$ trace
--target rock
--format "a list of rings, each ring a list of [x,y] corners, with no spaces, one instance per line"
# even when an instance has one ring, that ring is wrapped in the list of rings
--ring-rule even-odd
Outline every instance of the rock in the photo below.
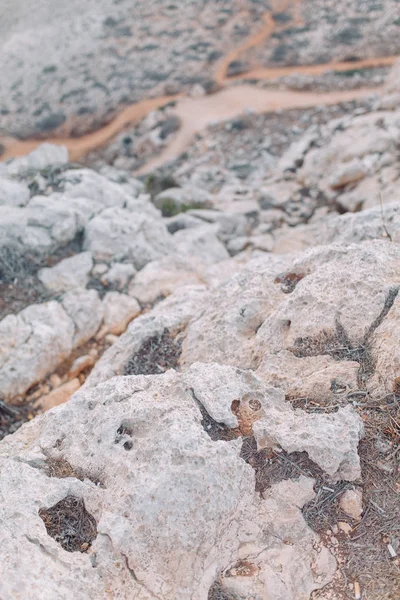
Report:
[[[196,258],[207,264],[211,264],[226,259],[229,255],[224,245],[218,239],[216,233],[217,231],[214,226],[204,226],[193,229],[178,231],[173,238],[177,255],[185,257],[187,256]]]
[[[400,202],[394,202],[383,205],[383,221],[380,207],[373,208],[354,214],[346,214],[338,216],[330,217],[316,224],[301,226],[289,231],[282,230],[274,235],[275,239],[274,250],[275,254],[300,251],[319,244],[339,243],[348,244],[374,239],[388,239],[383,225],[385,224],[394,242],[400,241]]]
[[[52,388],[54,389],[60,386],[62,382],[62,380],[60,376],[58,374],[54,373],[49,377],[49,382]]]
[[[202,282],[201,277],[199,274],[204,266],[194,259],[188,259],[184,257],[174,256],[169,256],[149,263],[140,271],[136,274],[129,287],[129,294],[137,299],[143,304],[152,304],[158,299],[170,295],[180,287],[193,284],[198,284]]]
[[[72,379],[78,376],[82,372],[87,369],[92,367],[95,361],[93,356],[89,355],[83,355],[75,359],[70,368],[67,374],[68,379]]]
[[[91,251],[96,261],[103,261],[107,262],[129,260],[133,262],[135,268],[141,269],[149,262],[156,259],[173,250],[172,240],[161,220],[149,217],[144,214],[133,213],[121,208],[107,208],[89,222],[85,232],[84,248]]]
[[[202,414],[191,393],[202,381],[170,371],[162,375],[117,378],[93,389],[79,390],[68,402],[36,419],[0,444],[1,464],[1,520],[10,523],[17,508],[20,517],[11,529],[5,529],[0,550],[2,574],[1,583],[2,596],[11,597],[27,589],[39,600],[49,595],[67,597],[73,593],[81,598],[105,598],[109,595],[135,598],[139,600],[181,598],[205,599],[218,578],[227,594],[231,588],[247,598],[257,590],[267,587],[271,600],[305,598],[332,579],[336,567],[334,558],[304,521],[301,507],[313,498],[313,480],[302,476],[298,481],[283,481],[271,487],[262,500],[255,492],[254,470],[240,458],[240,442],[213,441],[202,426]],[[79,542],[88,553],[66,552],[62,547],[63,537],[42,524],[47,511],[56,505],[60,517],[73,497],[82,500],[81,514],[88,536]],[[252,388],[253,375],[232,369],[232,384],[224,399],[230,402]],[[247,566],[249,577],[240,577],[242,565]],[[211,364],[203,372],[213,382]],[[13,566],[14,577],[3,576]],[[72,474],[65,479],[58,471]]]
[[[346,246],[336,245],[311,249],[295,262],[279,279],[298,280],[295,288],[263,324],[258,331],[255,352],[261,365],[263,355],[267,356],[287,349],[300,358],[310,356],[331,355],[337,360],[345,360],[349,358],[362,359],[352,348],[357,348],[370,328],[380,316],[391,289],[398,280],[396,263],[399,259],[399,251],[396,245],[381,241],[371,241],[363,244]],[[305,276],[299,278],[299,273]]]
[[[48,374],[55,370],[58,364],[68,357],[73,347],[74,324],[62,306],[54,300],[43,304],[27,307],[17,315],[9,315],[0,322],[0,386],[2,397],[7,399],[25,392],[33,385],[41,380]]]
[[[248,264],[229,280],[214,291],[204,311],[197,311],[197,317],[189,325],[183,344],[181,364],[185,366],[195,362],[218,362],[244,368],[250,368],[252,350],[257,330],[285,297],[274,282],[277,273],[282,270],[286,264],[284,258],[273,256],[251,260]]]
[[[112,287],[121,290],[126,287],[126,286],[135,274],[136,270],[132,264],[128,263],[115,263],[103,276],[101,279],[103,285]]]
[[[69,154],[67,149],[65,146],[46,143],[42,143],[38,147],[25,157],[14,160],[8,168],[8,172],[12,174],[24,173],[26,171],[31,170],[41,170],[45,169],[51,165],[58,164],[64,164],[68,162],[69,158]]]
[[[339,503],[341,508],[347,515],[356,520],[360,520],[362,515],[363,510],[362,501],[362,494],[361,490],[357,489],[354,490],[348,489],[341,495]]]
[[[200,226],[203,224],[201,220],[189,214],[185,213],[180,213],[172,217],[165,219],[165,220],[169,233],[173,234],[182,229],[187,229]]]
[[[72,343],[73,348],[77,348],[95,336],[103,320],[104,308],[97,291],[93,290],[81,290],[77,290],[71,291],[64,295],[62,302],[63,307],[73,322],[75,327]]]
[[[335,480],[345,480],[352,481],[358,479],[361,475],[360,460],[357,452],[358,444],[364,433],[363,424],[361,419],[349,405],[332,414],[308,414],[301,410],[290,412],[282,409],[274,410],[269,410],[264,418],[256,422],[252,428],[259,448],[270,447],[277,443],[288,452],[307,452],[310,459]]]
[[[92,256],[90,252],[83,252],[69,258],[64,259],[52,268],[43,268],[38,273],[38,277],[49,290],[59,293],[79,288],[85,288],[89,279],[89,274],[93,266]]]
[[[130,321],[139,315],[142,309],[136,299],[124,294],[117,292],[107,292],[103,300],[104,314],[104,323],[97,337],[103,337],[107,332],[115,335],[119,335],[125,331]]]
[[[227,245],[227,249],[230,255],[234,256],[244,250],[250,243],[250,242],[249,238],[242,236],[229,240],[229,241]]]
[[[40,411],[44,412],[53,408],[68,401],[73,394],[79,389],[80,385],[80,380],[76,378],[69,381],[55,389],[48,394],[39,398],[34,404],[35,408],[41,409]]]
[[[327,404],[338,400],[338,398],[358,389],[358,379],[359,363],[355,361],[336,361],[330,356],[295,357],[292,352],[284,350],[273,354],[266,354],[257,372],[258,376],[264,381],[283,390],[289,399],[305,398],[318,404]]]
[[[61,181],[64,191],[65,197],[77,199],[84,198],[95,202],[99,206],[101,210],[105,208],[118,207],[122,208],[131,200],[135,202],[134,198],[138,194],[133,191],[132,186],[127,189],[104,176],[92,170],[83,168],[67,170],[61,175]]]
[[[388,313],[374,332],[371,342],[371,353],[374,364],[374,368],[371,378],[367,382],[367,389],[369,394],[378,400],[384,397],[389,393],[398,395],[400,390],[400,352],[398,342],[398,337],[400,330],[400,296],[398,292],[400,281],[392,289],[391,296],[387,299],[392,304]]]
[[[96,278],[101,278],[101,276],[105,274],[109,270],[109,266],[107,264],[103,263],[99,263],[94,265],[91,272],[92,276]]]
[[[156,207],[160,209],[164,217],[171,217],[181,212],[184,212],[191,208],[198,208],[212,206],[211,196],[204,190],[190,186],[182,188],[169,188],[157,194],[153,200]]]
[[[30,193],[29,189],[26,184],[18,181],[14,181],[10,179],[0,178],[0,205],[11,206],[17,207],[20,206],[26,206],[29,201],[30,197]]]
[[[22,253],[33,252],[40,255],[46,255],[66,245],[73,240],[83,231],[86,220],[79,211],[74,208],[53,201],[41,196],[40,201],[36,198],[30,202],[27,207],[12,207],[0,206],[0,235],[1,245],[16,246],[20,247]]]
[[[205,306],[208,296],[206,286],[199,285],[195,286],[186,286],[179,288],[165,300],[156,304],[152,310],[139,316],[130,323],[125,333],[121,335],[115,343],[107,350],[96,364],[86,381],[85,386],[92,387],[115,376],[124,374],[126,367],[133,356],[139,353],[149,339],[159,338],[167,331],[170,338],[174,339],[179,332],[185,329],[190,320]],[[159,369],[154,365],[155,372],[160,373]]]
[[[347,535],[351,534],[352,528],[348,523],[341,521],[339,521],[338,524],[339,529],[345,533]]]
[[[330,180],[330,185],[332,189],[339,189],[345,187],[347,184],[357,182],[364,178],[367,174],[367,169],[360,160],[354,159],[353,161],[344,164],[340,166],[337,170],[332,176]]]

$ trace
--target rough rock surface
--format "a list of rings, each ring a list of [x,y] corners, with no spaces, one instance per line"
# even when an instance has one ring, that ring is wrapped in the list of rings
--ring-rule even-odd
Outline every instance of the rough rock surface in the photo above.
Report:
[[[250,109],[241,117],[213,125],[196,137],[184,155],[140,182],[127,171],[142,135],[143,157],[177,130],[169,111],[149,113],[131,135],[121,136],[102,154],[104,161],[122,144],[132,149],[93,170],[69,163],[65,148],[44,144],[32,154],[0,165],[0,308],[8,315],[0,320],[0,435],[13,431],[24,421],[32,420],[0,443],[0,599],[53,598],[168,600],[310,600],[337,600],[357,591],[347,585],[355,581],[370,599],[399,597],[398,571],[389,559],[380,534],[390,526],[392,547],[399,552],[397,459],[400,385],[400,218],[398,154],[400,114],[392,99],[398,92],[398,66],[382,97],[334,107],[254,115]],[[45,128],[61,121],[53,109],[42,109]],[[121,27],[109,19],[99,30]],[[30,411],[47,411],[35,419]],[[309,30],[290,34],[309,37]],[[174,204],[162,205],[174,193]],[[32,289],[42,292],[32,302]]]
[[[72,257],[62,260],[55,267],[41,269],[38,273],[38,277],[49,290],[56,292],[65,292],[75,288],[86,287],[89,279],[89,274],[93,266],[92,256],[90,252],[84,252]]]
[[[3,539],[1,591],[5,599],[22,593],[27,589],[38,599],[48,597],[49,592],[66,599],[73,589],[82,598],[106,598],[109,593],[146,600],[156,597],[206,599],[209,591],[220,572],[224,572],[223,585],[227,590],[237,586],[248,596],[267,576],[270,599],[280,600],[283,593],[292,600],[304,597],[327,582],[335,570],[335,559],[306,525],[300,511],[302,505],[313,497],[312,480],[303,477],[297,482],[283,482],[271,488],[265,499],[259,499],[254,490],[254,471],[239,456],[240,442],[213,441],[201,425],[202,414],[193,396],[201,395],[198,380],[189,370],[183,377],[172,371],[160,376],[117,378],[93,389],[77,393],[72,400],[29,425],[1,448],[2,494],[7,495],[7,502],[2,502],[3,521],[11,518],[9,512],[17,500],[22,524]],[[39,513],[71,495],[82,499],[86,509],[96,522],[96,535],[87,554],[66,552],[47,532]],[[262,387],[252,375],[231,369],[231,384],[221,400],[221,407]],[[244,561],[250,564],[253,575],[247,582],[240,578],[229,578],[228,569]],[[10,553],[17,544],[22,559],[14,567],[21,575],[5,581],[4,574],[11,566]],[[211,364],[202,370],[210,383],[218,387],[218,373]],[[56,474],[64,466],[70,468],[70,476],[63,479]],[[290,555],[286,550],[289,538],[291,548]],[[77,426],[83,435],[76,435]]]

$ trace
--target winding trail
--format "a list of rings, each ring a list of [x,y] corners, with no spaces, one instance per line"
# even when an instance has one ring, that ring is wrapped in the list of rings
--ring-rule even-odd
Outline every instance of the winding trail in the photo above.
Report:
[[[124,128],[141,120],[150,112],[172,101],[176,101],[174,112],[181,120],[181,127],[167,148],[135,173],[146,173],[179,156],[185,149],[194,135],[214,122],[229,119],[239,115],[247,108],[259,113],[268,111],[310,107],[317,105],[326,105],[363,98],[369,95],[379,93],[380,88],[328,92],[330,93],[305,92],[286,90],[263,90],[246,83],[229,85],[237,80],[265,80],[272,81],[291,74],[319,75],[331,71],[346,71],[363,68],[371,68],[393,65],[398,56],[391,56],[348,62],[332,62],[324,64],[277,67],[273,68],[255,67],[243,74],[232,76],[227,75],[230,63],[239,59],[246,51],[265,43],[274,31],[281,31],[290,26],[303,24],[300,15],[300,0],[273,0],[272,10],[264,15],[262,27],[250,36],[238,47],[229,52],[220,62],[214,75],[214,79],[223,89],[215,94],[201,98],[187,97],[182,94],[171,96],[162,96],[141,101],[127,107],[109,123],[96,131],[84,135],[78,138],[58,137],[36,140],[19,140],[9,137],[0,138],[0,143],[4,148],[1,160],[22,156],[31,152],[43,142],[67,146],[71,161],[77,161],[92,151],[104,145]],[[271,16],[276,12],[290,11],[292,18],[288,24],[278,25]]]

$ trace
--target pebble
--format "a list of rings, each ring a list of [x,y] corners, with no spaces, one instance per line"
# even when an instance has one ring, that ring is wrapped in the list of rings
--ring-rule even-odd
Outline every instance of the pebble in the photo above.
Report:
[[[78,390],[81,385],[79,379],[76,378],[60,386],[54,390],[47,394],[40,397],[34,404],[35,408],[39,408],[44,412],[54,407],[64,403]]]

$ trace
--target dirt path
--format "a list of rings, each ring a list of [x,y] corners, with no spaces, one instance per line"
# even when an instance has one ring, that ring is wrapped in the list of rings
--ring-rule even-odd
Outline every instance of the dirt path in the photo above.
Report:
[[[217,120],[226,120],[238,115],[248,107],[257,112],[332,104],[364,97],[369,94],[378,92],[377,88],[325,93],[317,93],[283,90],[262,90],[250,85],[230,85],[234,80],[241,79],[273,80],[291,74],[319,75],[330,70],[345,71],[361,68],[369,68],[392,65],[398,57],[392,56],[349,62],[333,62],[318,65],[288,66],[273,68],[255,67],[244,74],[228,77],[228,68],[231,62],[237,60],[248,50],[266,42],[273,32],[285,29],[288,25],[277,25],[272,16],[276,12],[290,11],[292,16],[290,23],[300,25],[302,21],[299,15],[300,0],[274,0],[271,12],[264,15],[262,27],[248,38],[237,48],[228,53],[219,64],[215,76],[216,81],[224,88],[215,94],[202,98],[193,98],[185,97],[181,94],[174,96],[163,96],[142,101],[127,107],[112,121],[97,131],[75,138],[53,138],[21,141],[13,138],[0,138],[0,143],[4,148],[1,160],[27,155],[44,141],[68,147],[71,161],[77,161],[92,151],[104,145],[124,128],[141,120],[150,112],[174,100],[177,102],[175,112],[182,119],[182,126],[168,148],[139,170],[138,174],[147,172],[178,156],[190,142],[193,135]]]

